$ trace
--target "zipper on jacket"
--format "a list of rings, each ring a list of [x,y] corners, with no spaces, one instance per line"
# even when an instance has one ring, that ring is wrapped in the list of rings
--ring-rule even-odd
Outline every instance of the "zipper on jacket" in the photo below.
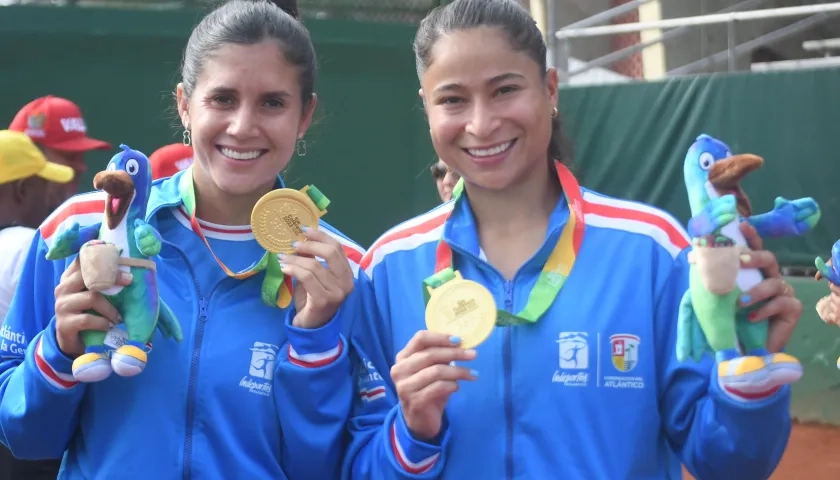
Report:
[[[513,433],[514,425],[512,395],[512,353],[513,343],[511,326],[504,329],[503,361],[504,379],[504,402],[506,430],[505,453],[505,468],[506,472],[505,479],[513,480],[514,468]],[[504,280],[504,307],[509,313],[513,313],[514,303],[514,288],[515,282],[522,268],[534,261],[534,259],[545,246],[545,242],[520,268],[510,280],[505,280],[503,275],[492,265],[453,242],[449,242],[450,248],[460,254],[470,258],[476,262],[479,268],[493,273]],[[549,234],[550,238],[558,234],[560,227],[554,227]]]
[[[504,330],[504,348],[503,353],[504,375],[504,398],[506,429],[505,460],[506,478],[512,480],[514,471],[513,447],[514,431],[512,396],[512,329],[509,327]],[[504,302],[504,309],[512,313],[513,309],[513,281],[505,281],[504,286],[505,295]]]
[[[187,266],[194,283],[196,293],[198,297],[198,304],[199,308],[198,319],[194,336],[194,345],[190,365],[186,409],[186,425],[183,458],[183,480],[191,479],[191,466],[193,435],[193,427],[195,411],[195,401],[198,369],[204,331],[207,319],[207,307],[211,298],[221,281],[214,286],[206,297],[203,297],[195,271],[185,253],[178,247],[173,244],[168,244],[177,251]]]

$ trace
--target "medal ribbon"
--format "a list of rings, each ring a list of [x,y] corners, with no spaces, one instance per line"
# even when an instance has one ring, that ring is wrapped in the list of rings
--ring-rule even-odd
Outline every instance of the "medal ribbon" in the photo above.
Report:
[[[182,175],[179,187],[181,198],[190,217],[190,224],[193,232],[201,238],[208,250],[225,273],[230,277],[240,280],[246,279],[264,270],[266,271],[261,290],[263,302],[269,305],[275,305],[280,308],[285,308],[290,305],[292,298],[292,278],[282,273],[277,255],[266,251],[259,260],[239,272],[232,271],[216,256],[205,237],[196,217],[195,192],[192,173],[192,165]],[[311,184],[305,192],[321,211],[323,209],[322,204],[330,202]]]
[[[529,294],[527,303],[521,311],[515,314],[498,309],[496,325],[501,326],[531,324],[536,323],[552,304],[562,288],[571,271],[581,247],[585,228],[582,193],[577,180],[568,168],[559,162],[555,162],[558,178],[569,206],[569,218],[562,231],[559,239],[546,262],[535,285]],[[423,281],[424,303],[428,303],[430,296],[429,289],[434,289],[455,278],[453,267],[452,250],[442,237],[437,245],[435,273]],[[462,178],[453,190],[453,197],[457,203],[462,196],[464,187]]]

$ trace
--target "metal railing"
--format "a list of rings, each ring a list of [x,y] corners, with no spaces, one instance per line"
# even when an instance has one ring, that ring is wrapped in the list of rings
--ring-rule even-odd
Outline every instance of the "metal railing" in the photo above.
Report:
[[[584,20],[554,31],[553,38],[548,39],[555,51],[560,50],[565,54],[548,57],[560,69],[568,69],[568,39],[613,35],[624,33],[633,33],[654,29],[673,29],[665,32],[656,39],[629,47],[598,58],[568,75],[570,77],[594,68],[611,64],[643,49],[682,34],[692,27],[704,25],[727,24],[727,49],[717,53],[667,72],[668,76],[688,74],[726,60],[730,71],[735,70],[735,61],[738,56],[757,47],[771,43],[800,32],[840,13],[840,2],[823,4],[744,11],[732,11],[740,8],[753,7],[762,0],[747,0],[717,13],[705,15],[669,19],[650,22],[639,22],[600,26],[591,26],[627,12],[623,7],[632,4],[636,8],[647,1],[642,0],[623,5]],[[812,16],[739,45],[735,43],[735,23],[755,20],[801,16]]]

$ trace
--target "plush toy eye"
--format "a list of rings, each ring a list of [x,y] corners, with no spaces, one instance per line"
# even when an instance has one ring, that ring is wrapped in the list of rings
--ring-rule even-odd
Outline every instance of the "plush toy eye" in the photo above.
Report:
[[[130,159],[126,162],[126,166],[125,168],[126,172],[133,176],[137,174],[139,170],[139,165],[136,159]]]
[[[714,162],[714,159],[711,153],[706,152],[699,155],[699,165],[701,169],[705,170],[709,170]]]

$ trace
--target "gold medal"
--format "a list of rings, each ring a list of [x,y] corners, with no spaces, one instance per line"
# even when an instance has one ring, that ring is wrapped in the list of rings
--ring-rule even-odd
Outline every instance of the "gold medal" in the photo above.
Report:
[[[251,228],[258,243],[268,252],[290,254],[294,254],[293,242],[307,240],[301,227],[318,228],[319,219],[326,211],[320,211],[315,204],[306,193],[308,186],[300,190],[286,188],[274,190],[263,196],[254,206],[251,216]]]
[[[495,328],[497,309],[495,301],[491,293],[482,285],[474,281],[464,280],[459,272],[455,271],[455,278],[434,289],[429,290],[430,296],[425,312],[425,318],[427,329],[431,331],[443,333],[461,338],[461,348],[473,348],[485,341]]]

